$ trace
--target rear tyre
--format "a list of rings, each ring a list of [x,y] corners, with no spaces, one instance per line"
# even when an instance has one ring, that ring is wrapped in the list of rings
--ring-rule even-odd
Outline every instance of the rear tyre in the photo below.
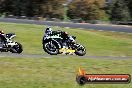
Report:
[[[23,49],[21,44],[17,42],[16,41],[17,45],[14,45],[10,51],[13,53],[18,53],[18,54],[22,53]]]
[[[44,51],[51,55],[56,55],[60,52],[59,51],[57,47],[56,43],[51,41],[51,42],[44,43],[43,46]]]

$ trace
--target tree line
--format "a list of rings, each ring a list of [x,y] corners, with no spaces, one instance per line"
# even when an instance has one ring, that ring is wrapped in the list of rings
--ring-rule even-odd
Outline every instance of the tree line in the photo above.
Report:
[[[107,20],[124,21],[131,20],[132,16],[132,0],[113,0],[112,3],[106,4],[106,0],[73,0],[72,2],[67,5],[67,11],[66,15],[68,16],[68,19],[81,19],[86,21],[89,20]],[[22,16],[31,17],[38,16],[46,18],[53,18],[64,19],[64,15],[65,13],[64,8],[64,4],[68,1],[66,0],[0,0],[0,15],[4,15],[3,14],[6,16],[10,15],[17,16]]]

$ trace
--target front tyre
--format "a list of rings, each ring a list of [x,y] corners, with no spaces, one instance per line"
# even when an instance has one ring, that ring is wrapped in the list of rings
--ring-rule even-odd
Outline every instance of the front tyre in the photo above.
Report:
[[[16,45],[13,46],[10,51],[13,53],[18,53],[18,54],[22,53],[23,49],[21,44],[17,42],[16,41]]]
[[[84,46],[79,44],[77,44],[75,52],[76,55],[80,56],[84,56],[86,54],[86,50]]]
[[[56,43],[55,43],[51,41],[51,42],[44,43],[43,46],[44,51],[51,55],[56,55],[60,52],[59,51],[57,47]]]

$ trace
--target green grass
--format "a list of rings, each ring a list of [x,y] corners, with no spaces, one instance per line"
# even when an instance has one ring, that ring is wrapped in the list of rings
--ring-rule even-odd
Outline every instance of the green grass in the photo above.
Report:
[[[32,58],[12,58],[0,57],[0,88],[131,88],[132,84],[88,84],[83,86],[79,86],[76,82],[75,80],[78,69],[81,65],[89,74],[131,74],[132,76],[132,60],[128,59],[127,60],[105,59],[93,59],[91,58],[83,59],[72,56],[69,56],[69,58],[62,58],[64,57],[56,58],[36,58],[38,59]],[[100,32],[93,30],[72,29],[72,28],[69,29],[65,28],[53,27],[54,30],[58,30],[56,29],[63,30],[69,32],[69,34],[77,36],[77,40],[87,48],[87,55],[102,56],[132,56],[132,34],[122,33],[104,32]],[[2,23],[1,21],[0,25],[0,29],[3,29],[6,33],[11,32],[16,33],[17,36],[15,40],[16,40],[22,44],[24,48],[24,52],[22,53],[29,54],[43,54],[45,53],[42,48],[42,44],[41,43],[44,30],[47,26],[37,25],[22,24],[6,23]]]
[[[87,55],[102,56],[132,56],[132,34],[123,33],[125,34],[119,33],[106,32],[102,32],[87,30],[69,28],[52,27],[55,30],[63,30],[69,32],[70,35],[74,35],[77,36],[77,41],[84,45],[86,47],[87,51]],[[0,22],[0,29],[3,29],[6,33],[11,32],[17,33],[15,34],[17,35],[16,40],[23,44],[24,50],[23,54],[24,53],[37,54],[44,54],[44,52],[42,48],[42,38],[44,31],[44,30],[47,26],[40,25],[22,24],[8,23],[4,23]]]
[[[101,59],[83,59],[71,57],[69,58],[42,58],[38,59],[28,58],[0,58],[0,88],[131,88],[132,86],[132,84],[89,84],[82,86],[78,85],[75,80],[78,70],[79,66],[81,66],[86,70],[88,74],[131,74],[132,76],[132,60],[121,60]]]

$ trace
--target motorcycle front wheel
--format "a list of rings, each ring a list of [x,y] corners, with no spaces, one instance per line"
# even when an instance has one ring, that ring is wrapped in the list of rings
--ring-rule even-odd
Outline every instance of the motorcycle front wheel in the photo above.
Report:
[[[11,49],[10,51],[13,53],[18,53],[18,54],[22,53],[23,49],[21,44],[17,42],[15,43],[18,45],[14,45]]]
[[[53,42],[46,42],[48,43],[44,43],[43,46],[44,51],[51,55],[56,55],[60,52],[59,51],[55,43]]]

